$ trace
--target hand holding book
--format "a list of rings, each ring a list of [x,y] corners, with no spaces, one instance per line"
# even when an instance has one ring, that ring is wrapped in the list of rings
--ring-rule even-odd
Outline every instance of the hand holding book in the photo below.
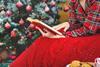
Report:
[[[65,36],[60,32],[49,26],[41,21],[40,21],[37,19],[27,18],[28,22],[29,21],[36,26],[36,28],[40,31],[43,36],[51,38],[64,38]]]
[[[64,35],[57,35],[57,34],[53,34],[53,33],[51,33],[51,32],[45,29],[44,29],[44,31],[40,28],[39,27],[36,27],[40,31],[43,37],[48,37],[48,38],[65,38],[65,36]],[[45,32],[44,32],[45,31]]]

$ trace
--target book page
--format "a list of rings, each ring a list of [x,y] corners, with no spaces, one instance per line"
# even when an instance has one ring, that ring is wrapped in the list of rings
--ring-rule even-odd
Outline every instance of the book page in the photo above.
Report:
[[[62,33],[54,29],[41,21],[40,21],[37,19],[33,19],[29,17],[29,18],[26,19],[36,26],[40,27],[41,29],[44,28],[45,28],[51,32],[55,34],[62,35],[64,35]]]

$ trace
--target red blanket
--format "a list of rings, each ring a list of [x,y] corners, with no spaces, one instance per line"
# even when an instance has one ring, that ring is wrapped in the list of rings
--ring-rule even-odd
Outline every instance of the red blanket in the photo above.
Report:
[[[87,61],[92,61],[90,62],[94,61],[95,58],[100,57],[100,34],[98,34],[96,35],[84,37],[70,38],[72,37],[67,38],[53,39],[41,37],[39,38],[27,49],[12,63],[11,62],[10,67],[64,67],[70,62],[74,60]]]

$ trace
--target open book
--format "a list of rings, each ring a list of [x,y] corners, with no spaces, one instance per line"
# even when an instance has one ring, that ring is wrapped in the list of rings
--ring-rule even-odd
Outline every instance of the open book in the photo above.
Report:
[[[41,21],[37,20],[38,19],[33,19],[29,17],[28,19],[27,17],[27,20],[36,26],[40,27],[41,29],[44,28],[50,31],[55,34],[62,35],[64,35],[62,33],[49,26]]]

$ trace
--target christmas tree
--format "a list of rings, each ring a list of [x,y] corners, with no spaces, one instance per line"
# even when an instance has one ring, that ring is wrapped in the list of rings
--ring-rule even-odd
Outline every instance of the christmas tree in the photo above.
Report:
[[[59,5],[60,2],[64,3],[67,1],[65,0],[0,0],[0,62],[7,63],[9,63],[16,58],[17,54],[18,55],[33,42],[36,38],[40,36],[40,32],[34,28],[36,27],[25,19],[29,18],[27,17],[32,17],[34,19],[38,19],[51,26],[53,26],[60,23],[60,21],[58,20],[60,17],[59,12],[58,14],[58,10],[61,10],[62,8],[63,7]],[[67,11],[67,9],[64,9],[64,11]],[[5,58],[1,57],[5,55]],[[8,60],[9,58],[9,62]]]

